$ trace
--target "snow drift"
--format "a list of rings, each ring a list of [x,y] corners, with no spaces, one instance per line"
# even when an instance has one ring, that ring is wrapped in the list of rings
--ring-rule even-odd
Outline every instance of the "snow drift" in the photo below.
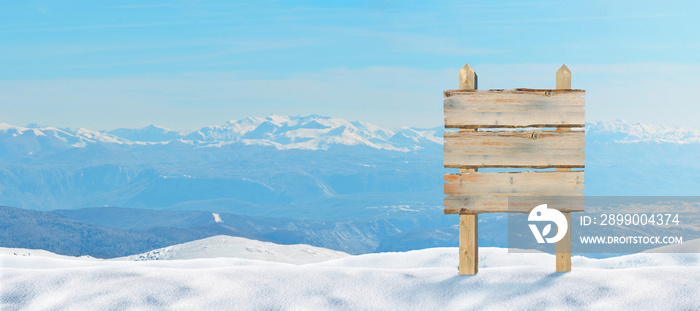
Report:
[[[640,254],[599,260],[580,257],[573,257],[573,271],[569,273],[554,273],[554,256],[546,254],[510,254],[503,248],[480,248],[480,273],[475,276],[457,276],[457,248],[435,248],[400,253],[386,253],[351,256],[321,262],[297,265],[277,262],[236,258],[215,258],[180,260],[144,261],[104,260],[65,257],[29,250],[3,249],[0,256],[0,299],[2,310],[75,309],[210,310],[325,310],[329,309],[398,310],[456,310],[473,309],[496,310],[627,309],[650,310],[696,310],[700,308],[700,257],[696,254]],[[278,246],[286,249],[289,256],[298,256],[304,252],[289,252],[304,245]],[[296,257],[293,261],[302,262],[302,258]]]
[[[302,264],[318,262],[345,257],[349,254],[324,248],[301,244],[293,245],[283,245],[267,242],[258,241],[239,237],[221,235],[168,247],[153,250],[143,254],[129,256],[119,259],[136,261],[159,260],[174,260],[208,258],[237,258],[296,264]]]

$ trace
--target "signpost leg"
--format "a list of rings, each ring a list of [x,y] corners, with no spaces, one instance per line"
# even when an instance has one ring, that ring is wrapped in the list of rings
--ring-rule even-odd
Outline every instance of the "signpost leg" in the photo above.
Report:
[[[569,229],[564,237],[560,241],[556,243],[556,272],[566,272],[571,271],[571,212],[563,212],[564,216],[566,217]]]
[[[459,241],[459,274],[464,275],[475,275],[478,271],[478,214],[460,214]]]
[[[459,275],[475,275],[478,271],[478,214],[460,214],[459,239]],[[477,171],[477,169],[470,169],[460,169],[460,174],[469,174]],[[460,131],[476,131],[476,129],[460,129]]]
[[[571,224],[571,216],[570,212],[565,212],[563,213],[567,220],[568,226],[567,232],[563,239],[556,243],[556,272],[566,272],[571,271],[571,233],[572,229]],[[571,71],[563,64],[556,74],[556,89],[571,89]],[[557,168],[557,171],[571,171],[571,168]],[[557,131],[570,131],[570,128],[557,128]]]

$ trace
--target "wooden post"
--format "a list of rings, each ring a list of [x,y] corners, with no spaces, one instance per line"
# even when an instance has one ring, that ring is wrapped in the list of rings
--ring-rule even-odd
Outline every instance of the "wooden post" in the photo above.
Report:
[[[459,90],[478,90],[478,78],[474,70],[466,63],[459,71]]]
[[[556,73],[556,89],[571,89],[571,72],[565,64],[560,67],[560,68]]]
[[[568,226],[568,230],[565,236],[560,241],[556,243],[556,272],[566,272],[571,271],[571,216],[570,212],[563,212],[563,213],[567,220]],[[556,73],[556,89],[571,89],[571,72],[564,63]],[[556,171],[571,171],[571,168],[557,168]],[[570,128],[557,128],[558,131],[570,131]]]
[[[478,214],[460,214],[459,241],[459,274],[464,275],[475,275],[478,271]],[[467,63],[459,70],[459,90],[478,90],[478,85],[477,76],[474,70]],[[460,169],[460,174],[467,174],[478,171],[477,169]],[[475,131],[478,129],[460,129],[460,131]]]
[[[478,271],[478,214],[460,214],[459,241],[459,274],[464,275],[475,275]]]
[[[478,214],[460,214],[459,239],[459,274],[464,275],[475,275],[478,271]],[[469,174],[477,171],[477,169],[460,169],[460,174]],[[460,131],[477,131],[474,129],[460,129]]]
[[[571,271],[571,212],[563,212],[568,224],[568,230],[565,236],[560,241],[556,243],[556,272],[567,272]]]

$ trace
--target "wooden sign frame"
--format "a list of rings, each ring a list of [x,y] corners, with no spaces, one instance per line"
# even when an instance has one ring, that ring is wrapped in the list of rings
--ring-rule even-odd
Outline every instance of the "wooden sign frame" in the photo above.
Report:
[[[477,91],[478,78],[474,70],[467,64],[459,72],[459,90],[444,90],[445,129],[459,129],[444,132],[444,168],[459,168],[459,174],[444,174],[445,207],[444,214],[460,214],[459,243],[459,273],[471,275],[478,273],[478,213],[529,212],[535,205],[517,209],[508,206],[508,197],[583,197],[584,168],[585,128],[585,91],[571,89],[571,71],[564,65],[556,72],[556,89],[525,89]],[[556,272],[571,271],[570,228],[563,239],[556,244]],[[583,211],[583,200],[567,200],[567,204],[551,206],[563,212],[570,226],[570,212]],[[526,168],[541,169],[554,168],[556,171],[478,172],[479,168]]]

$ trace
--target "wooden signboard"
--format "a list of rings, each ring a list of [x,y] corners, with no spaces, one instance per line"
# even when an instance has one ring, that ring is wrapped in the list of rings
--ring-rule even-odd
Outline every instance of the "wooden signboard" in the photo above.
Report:
[[[477,91],[477,74],[466,64],[460,71],[460,89],[444,91],[445,128],[459,130],[444,132],[444,167],[461,169],[459,174],[448,174],[444,175],[445,214],[460,214],[460,247],[459,274],[476,274],[478,270],[478,213],[528,212],[537,205],[525,201],[519,206],[509,206],[508,197],[529,197],[568,198],[550,206],[563,212],[570,223],[570,212],[583,211],[583,200],[571,200],[571,197],[583,197],[584,167],[585,127],[585,90],[571,90],[571,73],[564,64],[557,73],[557,89],[525,89]],[[556,246],[556,271],[571,271],[570,231]],[[518,168],[521,172],[478,172],[478,168]],[[544,169],[554,167],[557,171],[522,171],[522,168]]]

